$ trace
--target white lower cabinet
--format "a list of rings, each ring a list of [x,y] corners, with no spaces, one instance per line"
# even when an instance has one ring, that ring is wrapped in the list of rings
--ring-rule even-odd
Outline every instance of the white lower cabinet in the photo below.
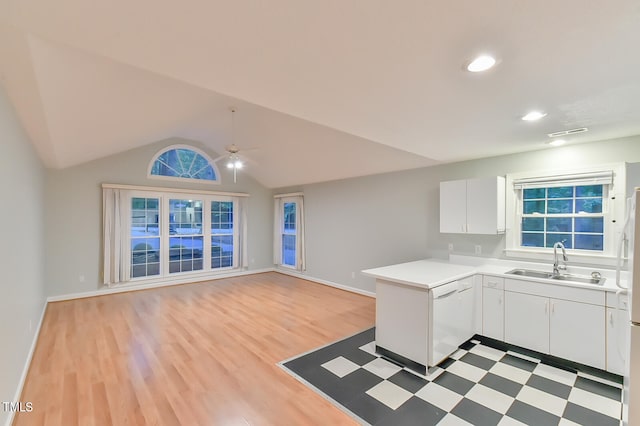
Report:
[[[508,280],[505,286],[505,341],[532,350],[602,369],[606,369],[606,344],[604,293],[600,296],[590,290],[547,287],[545,284]],[[557,295],[561,297],[574,298],[582,301],[568,300],[548,296]],[[537,294],[527,294],[528,290]],[[519,291],[507,291],[511,288]]]
[[[629,317],[627,311],[613,308],[606,308],[606,333],[607,339],[606,348],[606,370],[615,374],[624,375],[625,371],[625,357],[628,350],[630,327]]]
[[[483,276],[482,301],[482,334],[487,337],[503,341],[504,339],[504,279],[490,276]]]
[[[549,353],[549,317],[548,313],[549,299],[545,297],[507,291],[505,294],[505,341],[529,349],[545,353]]]
[[[602,369],[606,369],[605,342],[605,307],[571,301],[550,299],[550,317],[549,332],[550,336],[549,351],[552,355]]]

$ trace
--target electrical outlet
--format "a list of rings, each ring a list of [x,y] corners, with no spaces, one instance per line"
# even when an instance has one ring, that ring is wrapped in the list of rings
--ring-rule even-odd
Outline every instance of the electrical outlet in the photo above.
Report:
[[[79,275],[79,282],[84,283],[85,281],[85,276],[83,275]]]
[[[354,279],[355,279],[355,272],[351,272],[351,278]]]
[[[482,253],[482,246],[480,245],[475,245],[475,254],[477,255],[481,255]]]
[[[453,244],[451,243],[449,243],[448,246],[448,250],[449,252],[453,252],[454,248]]]

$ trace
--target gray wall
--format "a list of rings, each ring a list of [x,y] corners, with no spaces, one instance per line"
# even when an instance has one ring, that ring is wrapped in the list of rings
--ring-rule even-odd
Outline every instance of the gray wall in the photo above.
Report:
[[[44,170],[27,136],[24,132],[9,102],[4,90],[0,85],[0,197],[2,204],[0,211],[0,222],[2,226],[2,243],[0,247],[0,260],[2,267],[2,278],[0,282],[0,339],[3,343],[0,353],[0,401],[13,401],[25,363],[44,305],[44,246]],[[4,424],[9,414],[0,409],[0,424]]]
[[[504,236],[490,236],[439,234],[439,182],[474,177],[503,175],[510,173],[608,163],[640,161],[640,137],[634,137],[586,144],[579,144],[524,153],[449,164],[426,168],[276,190],[275,193],[303,191],[305,197],[307,266],[308,276],[368,291],[374,291],[374,281],[358,273],[363,269],[429,257],[445,258],[448,254],[448,243],[454,244],[454,253],[474,255],[474,245],[482,245],[482,256],[503,257]],[[637,173],[630,176],[630,182]]]
[[[220,167],[223,185],[183,183],[147,178],[147,169],[151,160],[160,149],[170,145],[184,143],[200,148],[214,159],[217,155],[196,142],[177,139],[163,141],[126,152],[62,170],[51,170],[47,171],[46,196],[46,248],[47,296],[93,291],[101,287],[102,257],[102,183],[108,183],[249,193],[248,210],[248,236],[249,270],[272,267],[273,204],[272,193],[242,172],[238,172],[238,182],[234,184],[233,179],[226,168]],[[80,276],[85,276],[85,281],[81,283]]]

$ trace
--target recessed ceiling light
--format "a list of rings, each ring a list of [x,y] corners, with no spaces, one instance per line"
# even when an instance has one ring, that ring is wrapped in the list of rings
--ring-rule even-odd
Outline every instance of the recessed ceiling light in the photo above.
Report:
[[[566,142],[566,140],[561,139],[558,139],[548,142],[548,144],[555,147],[556,146],[560,146],[565,144]]]
[[[547,114],[543,112],[535,111],[531,111],[522,117],[522,120],[527,121],[536,121],[546,116]]]
[[[466,69],[471,72],[480,72],[485,71],[491,68],[496,64],[496,59],[488,55],[483,55],[476,58],[472,61],[466,65]]]

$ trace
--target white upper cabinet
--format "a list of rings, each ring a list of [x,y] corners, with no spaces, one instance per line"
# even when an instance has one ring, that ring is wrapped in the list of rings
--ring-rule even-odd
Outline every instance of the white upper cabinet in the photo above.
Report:
[[[445,233],[494,234],[505,233],[505,179],[499,176],[494,177],[478,178],[465,180],[447,181],[440,183],[440,232]]]

